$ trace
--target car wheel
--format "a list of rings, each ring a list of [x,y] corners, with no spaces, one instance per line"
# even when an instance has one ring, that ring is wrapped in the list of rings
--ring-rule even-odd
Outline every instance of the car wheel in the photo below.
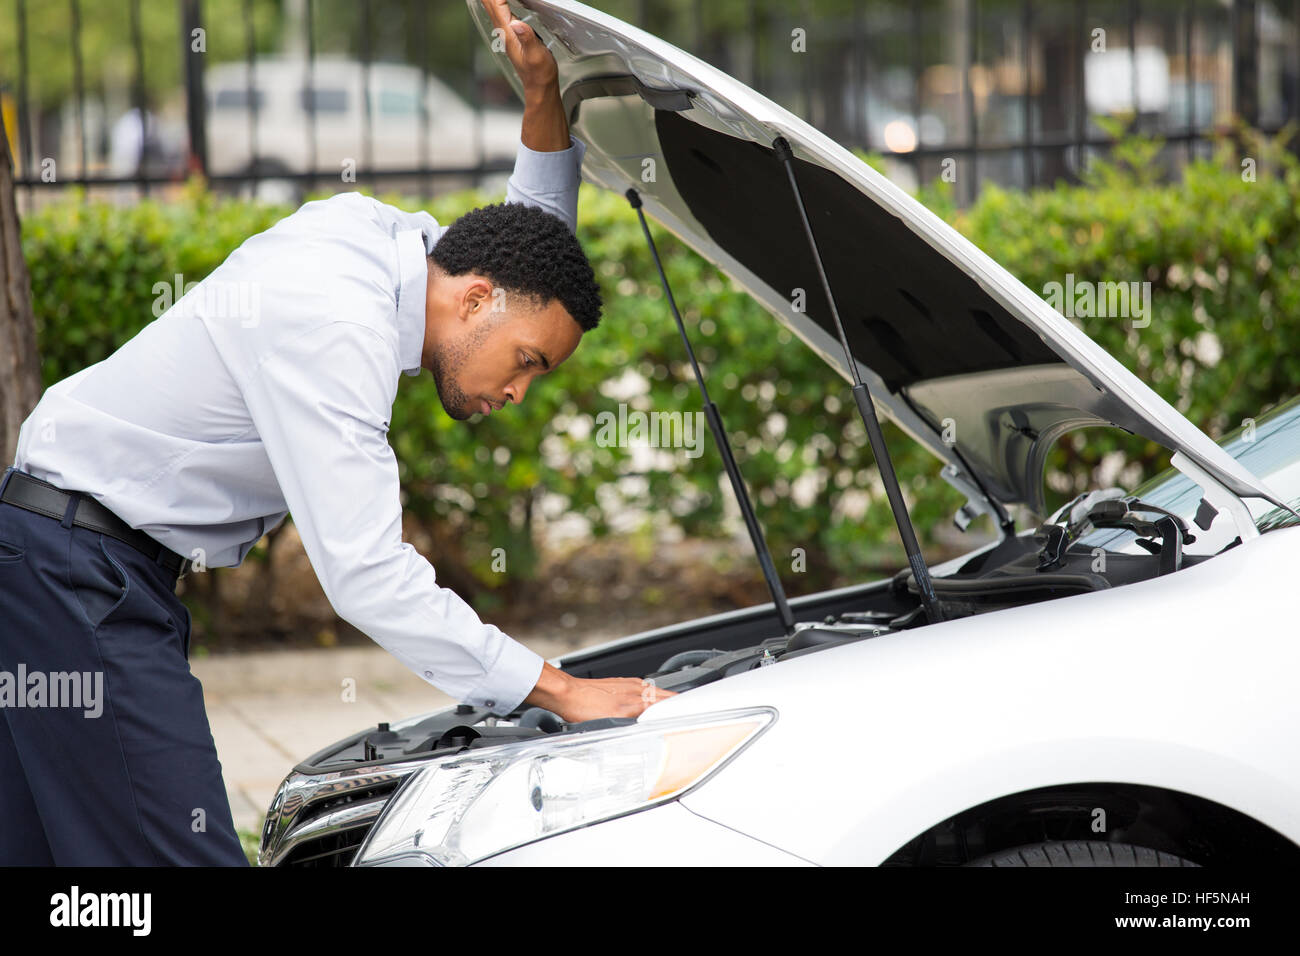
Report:
[[[965,866],[984,867],[1199,867],[1197,863],[1173,854],[1131,844],[1096,841],[1070,841],[1032,844],[994,852],[970,861]]]

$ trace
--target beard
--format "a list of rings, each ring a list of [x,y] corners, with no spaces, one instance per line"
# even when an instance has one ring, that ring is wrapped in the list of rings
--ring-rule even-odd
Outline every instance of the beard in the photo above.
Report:
[[[464,420],[480,410],[477,399],[469,397],[460,384],[455,370],[463,368],[472,359],[495,324],[481,321],[478,325],[459,340],[437,347],[432,355],[431,368],[439,400],[447,414],[455,420]]]

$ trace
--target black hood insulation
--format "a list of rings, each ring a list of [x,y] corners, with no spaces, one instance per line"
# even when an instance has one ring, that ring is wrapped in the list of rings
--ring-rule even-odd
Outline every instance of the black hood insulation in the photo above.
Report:
[[[881,377],[892,393],[920,381],[953,375],[1062,362],[1033,332],[1011,317],[975,280],[953,268],[927,268],[940,254],[901,222],[835,173],[795,157],[794,164],[806,208],[855,358]],[[668,110],[655,109],[655,122],[663,156],[678,192],[712,239],[765,283],[790,297],[796,288],[804,289],[806,312],[833,340],[839,338],[806,241],[797,208],[788,199],[789,185],[773,149],[715,131]]]

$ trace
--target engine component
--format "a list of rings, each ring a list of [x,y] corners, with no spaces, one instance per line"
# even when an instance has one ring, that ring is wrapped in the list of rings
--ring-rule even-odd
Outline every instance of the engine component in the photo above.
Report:
[[[670,657],[659,668],[658,673],[667,673],[676,671],[685,667],[698,665],[726,652],[719,649],[697,649],[680,652]]]

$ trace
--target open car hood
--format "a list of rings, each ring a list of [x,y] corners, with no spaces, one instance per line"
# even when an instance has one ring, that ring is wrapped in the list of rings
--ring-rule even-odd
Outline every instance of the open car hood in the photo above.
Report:
[[[579,3],[562,0],[512,0],[515,13],[537,31],[555,55],[572,133],[586,143],[583,179],[621,194],[635,187],[648,214],[741,284],[770,312],[850,381],[850,375],[785,172],[771,145],[779,135],[789,142],[807,211],[862,380],[883,413],[950,466],[944,472],[978,504],[1022,504],[1043,516],[1043,471],[1048,450],[1061,435],[1081,427],[1113,424],[1186,456],[1239,497],[1273,497],[1262,483],[1086,335],[962,235],[845,148],[732,77],[644,31]],[[467,3],[489,45],[491,25],[478,0]],[[514,66],[498,51],[498,65],[521,93]],[[796,288],[804,290],[803,312],[793,306]]]

